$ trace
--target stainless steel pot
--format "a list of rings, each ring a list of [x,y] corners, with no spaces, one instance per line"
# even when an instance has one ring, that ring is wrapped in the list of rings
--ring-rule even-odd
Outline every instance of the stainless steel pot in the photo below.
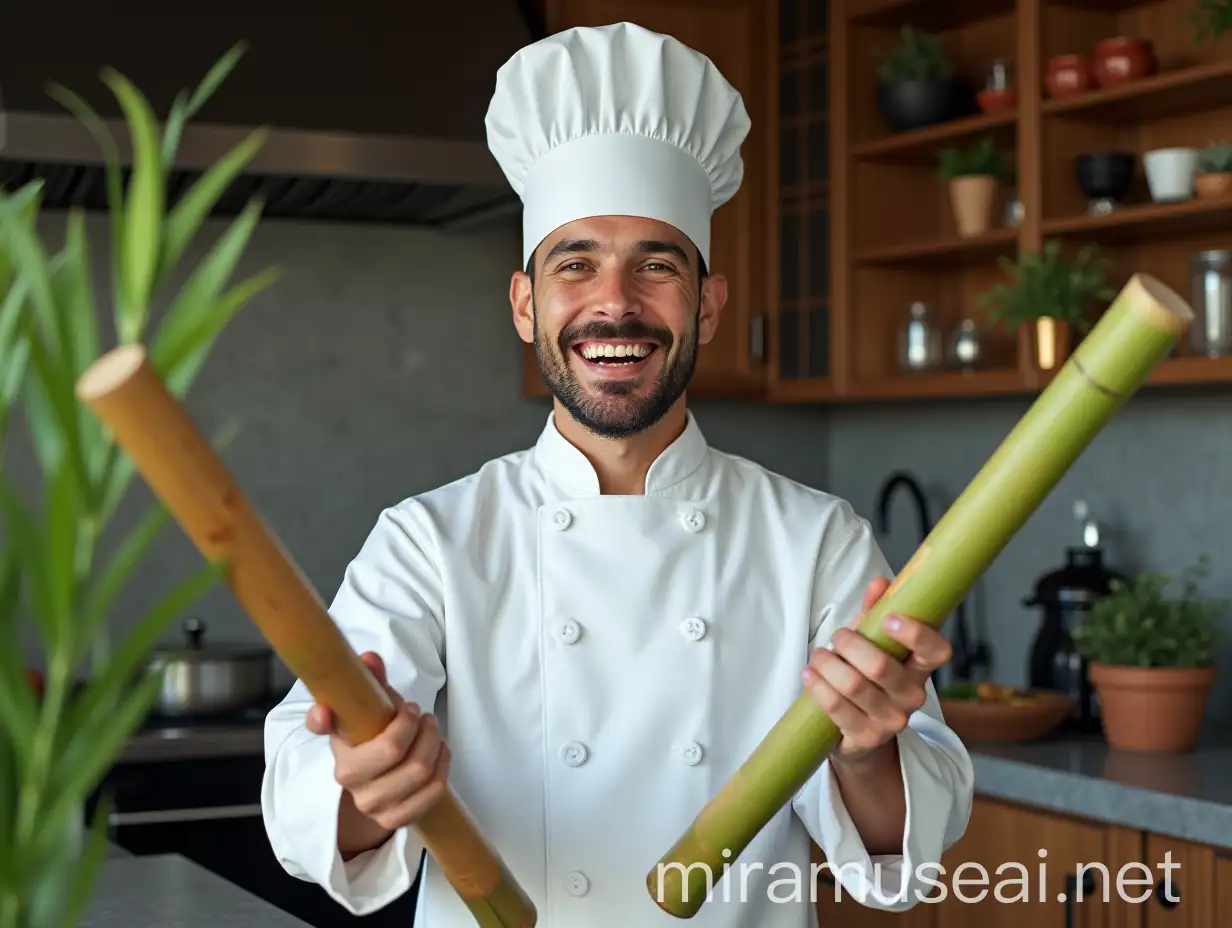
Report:
[[[156,648],[149,662],[151,670],[163,670],[163,683],[154,710],[163,715],[177,716],[221,713],[246,708],[269,698],[272,691],[272,651],[266,647],[235,643],[206,645],[205,640],[205,622],[193,616],[184,622],[185,648]]]

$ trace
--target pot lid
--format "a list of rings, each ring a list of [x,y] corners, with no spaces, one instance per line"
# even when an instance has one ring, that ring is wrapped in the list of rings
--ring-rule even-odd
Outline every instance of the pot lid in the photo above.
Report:
[[[162,647],[154,649],[154,655],[161,659],[189,661],[269,659],[272,655],[272,650],[266,646],[242,642],[205,643],[206,625],[202,619],[194,616],[187,619],[182,625],[186,641],[183,647]]]

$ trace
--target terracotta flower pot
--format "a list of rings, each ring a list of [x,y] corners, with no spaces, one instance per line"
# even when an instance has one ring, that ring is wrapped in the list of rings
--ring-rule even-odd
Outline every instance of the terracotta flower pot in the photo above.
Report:
[[[1094,76],[1101,87],[1111,87],[1121,85],[1153,73],[1157,66],[1152,44],[1149,40],[1126,36],[1120,36],[1106,39],[1096,44],[1092,58]]]
[[[1232,195],[1232,172],[1214,172],[1195,175],[1193,184],[1196,195],[1200,198],[1209,199],[1218,199]]]
[[[1213,666],[1194,668],[1149,668],[1109,665],[1092,661],[1088,673],[1090,681],[1098,693],[1104,736],[1113,749],[1160,753],[1179,753],[1193,750],[1204,718],[1210,691],[1217,678],[1217,669]]]
[[[1076,54],[1066,54],[1052,57],[1048,60],[1045,71],[1045,84],[1052,98],[1061,98],[1088,91],[1096,85],[1091,63],[1085,56]]]
[[[986,233],[991,228],[995,212],[998,183],[997,178],[990,176],[965,176],[952,179],[949,186],[950,198],[959,235],[968,238]]]
[[[1070,348],[1071,330],[1069,323],[1052,317],[1041,317],[1035,321],[1032,343],[1035,362],[1038,368],[1045,371],[1057,369],[1067,356]]]

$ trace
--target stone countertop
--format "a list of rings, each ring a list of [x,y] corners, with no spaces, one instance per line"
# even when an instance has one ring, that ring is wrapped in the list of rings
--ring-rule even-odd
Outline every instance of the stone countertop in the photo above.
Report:
[[[307,924],[178,855],[124,856],[120,853],[108,858],[99,876],[94,893],[78,928],[252,928],[310,928]]]
[[[205,727],[181,727],[167,726],[139,732],[129,739],[119,757],[120,762],[131,763],[231,756],[260,756],[264,753],[263,728],[260,724],[221,725]]]
[[[1194,753],[1159,755],[1111,750],[1100,735],[1064,735],[1029,744],[969,743],[975,770],[976,794],[1165,835],[1232,850],[1232,780],[1227,773],[1232,767],[1232,728],[1205,731]]]

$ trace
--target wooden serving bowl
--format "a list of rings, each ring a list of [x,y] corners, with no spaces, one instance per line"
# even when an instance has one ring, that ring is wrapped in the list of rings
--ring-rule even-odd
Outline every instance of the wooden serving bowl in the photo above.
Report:
[[[1072,711],[1075,702],[1069,697],[1053,691],[1024,689],[1029,698],[1024,702],[1018,703],[998,700],[978,700],[940,696],[940,704],[946,722],[964,742],[1023,742],[1041,739],[1057,729]]]

